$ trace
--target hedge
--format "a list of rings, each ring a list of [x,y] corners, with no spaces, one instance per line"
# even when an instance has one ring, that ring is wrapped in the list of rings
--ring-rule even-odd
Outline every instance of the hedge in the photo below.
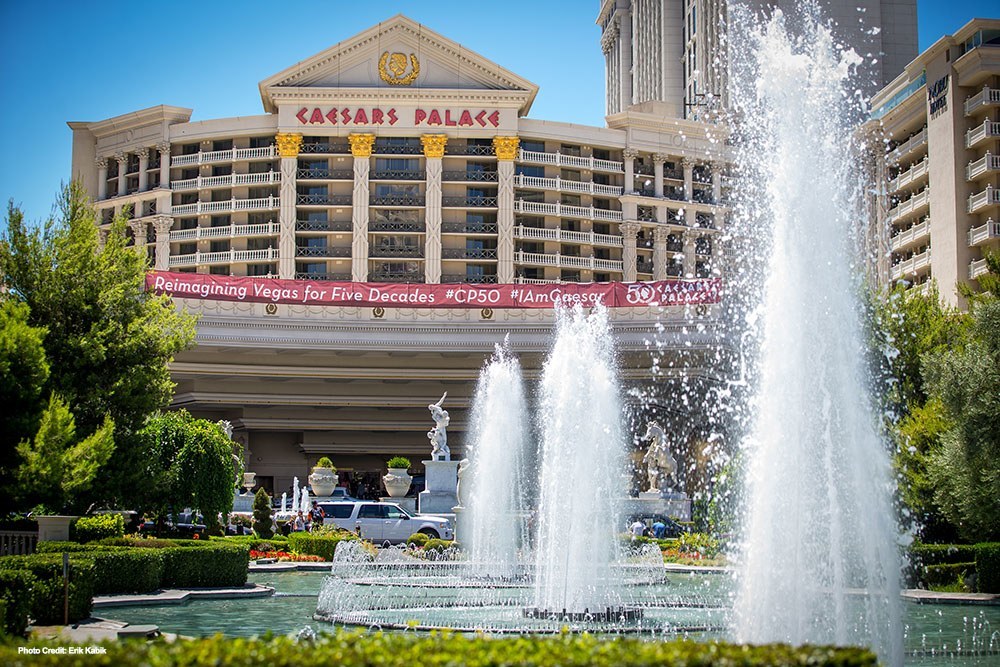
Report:
[[[0,616],[0,634],[23,636],[27,628],[29,614],[31,610],[31,596],[25,593],[31,590],[34,584],[35,577],[31,572],[14,570],[0,570],[0,605],[2,609]]]
[[[125,522],[122,514],[100,514],[102,515],[86,516],[76,519],[71,526],[71,538],[78,542],[85,543],[111,537],[120,537],[124,535]]]
[[[973,561],[966,563],[948,563],[936,565],[931,565],[924,567],[921,576],[921,581],[925,582],[928,587],[934,587],[947,586],[959,583],[963,583],[963,579],[976,571],[976,565]]]
[[[162,549],[164,565],[161,587],[166,588],[215,587],[239,587],[244,585],[247,580],[249,562],[249,547],[245,545],[220,545],[207,542],[201,548],[174,548]]]
[[[1000,543],[981,543],[976,545],[975,556],[975,561],[977,576],[977,587],[979,592],[988,593],[1000,593]]]
[[[0,557],[0,570],[11,570],[29,572],[34,578],[31,589],[22,592],[30,598],[31,615],[36,624],[43,625],[62,624],[64,592],[62,555],[41,553],[28,556],[8,556]],[[85,554],[72,554],[70,558],[69,619],[72,622],[88,617],[91,611],[95,576],[93,560]]]
[[[368,634],[342,632],[320,636],[313,642],[297,642],[294,638],[236,639],[220,637],[169,642],[107,642],[101,645],[108,651],[98,659],[101,664],[123,666],[182,664],[210,664],[237,667],[266,664],[272,667],[317,667],[335,664],[341,667],[384,665],[391,667],[409,667],[427,663],[429,655],[439,665],[518,665],[523,667],[594,666],[683,665],[705,667],[763,667],[775,665],[822,667],[876,667],[877,657],[867,649],[813,646],[793,647],[782,645],[745,646],[725,643],[702,643],[686,640],[651,642],[633,638],[607,640],[588,635],[570,635],[496,638],[472,637],[446,632],[430,634],[378,633]],[[66,656],[50,650],[58,644],[37,640],[30,643],[0,645],[0,664],[65,665]],[[25,655],[17,653],[20,647],[51,649],[46,653]]]
[[[325,561],[332,561],[337,544],[342,540],[353,540],[358,538],[351,536],[320,536],[305,532],[294,532],[289,534],[287,543],[290,550],[297,553],[314,555],[322,557]]]
[[[925,566],[953,563],[972,562],[975,558],[975,545],[953,544],[914,544],[910,549],[910,564],[918,572]]]

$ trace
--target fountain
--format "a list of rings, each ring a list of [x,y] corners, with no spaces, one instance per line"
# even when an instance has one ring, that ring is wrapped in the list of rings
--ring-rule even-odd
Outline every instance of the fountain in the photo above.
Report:
[[[797,39],[790,35],[781,12],[731,51],[743,55],[737,65],[735,101],[740,117],[753,121],[739,125],[742,140],[737,161],[741,196],[748,202],[737,217],[770,229],[770,242],[757,258],[766,275],[747,276],[757,283],[764,277],[762,346],[755,420],[746,448],[749,484],[739,589],[735,598],[735,636],[739,641],[855,644],[873,647],[886,664],[902,664],[898,549],[889,458],[870,405],[863,367],[866,351],[861,335],[851,224],[858,210],[858,193],[851,188],[862,181],[852,170],[852,118],[857,118],[856,104],[845,88],[859,59],[853,52],[841,53],[815,15],[805,11]]]

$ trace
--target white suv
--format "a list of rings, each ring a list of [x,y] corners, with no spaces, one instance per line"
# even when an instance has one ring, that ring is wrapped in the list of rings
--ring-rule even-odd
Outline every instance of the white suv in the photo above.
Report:
[[[454,533],[449,520],[443,517],[422,515],[411,515],[397,504],[377,502],[327,502],[319,504],[325,514],[324,524],[334,524],[341,528],[360,533],[361,537],[377,544],[389,543],[393,544],[405,542],[410,535],[420,532],[432,538],[453,539]]]

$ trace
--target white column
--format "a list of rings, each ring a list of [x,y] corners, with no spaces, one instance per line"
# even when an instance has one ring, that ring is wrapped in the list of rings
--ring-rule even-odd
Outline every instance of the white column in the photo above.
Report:
[[[445,134],[429,134],[421,136],[426,165],[425,234],[425,282],[436,284],[441,282],[442,268],[442,164],[447,138]]]
[[[106,157],[99,157],[94,160],[98,168],[98,183],[97,200],[103,200],[107,198],[107,170],[108,162]]]
[[[684,181],[684,195],[686,201],[693,201],[693,174],[694,162],[686,158],[683,158],[682,162]]]
[[[620,110],[624,111],[627,107],[633,104],[633,82],[632,75],[633,39],[631,14],[626,7],[619,7],[616,11],[620,13],[620,48],[619,52],[620,60],[619,64],[622,96],[621,102],[622,106]]]
[[[117,196],[124,196],[126,193],[126,179],[125,175],[127,167],[127,154],[120,153],[114,156],[118,163],[118,179]]]
[[[170,245],[169,236],[173,221],[171,217],[164,215],[158,215],[153,220],[153,225],[156,233],[155,250],[155,269],[159,271],[165,271],[169,270],[169,265]]]
[[[637,235],[640,229],[640,223],[633,221],[626,221],[620,224],[620,230],[623,236],[623,248],[622,252],[623,268],[623,278],[624,282],[635,282],[637,279],[637,250],[636,246],[637,240]]]
[[[349,139],[353,157],[354,181],[352,204],[352,280],[356,282],[366,282],[368,277],[368,259],[369,249],[368,236],[369,214],[369,189],[370,159],[375,138],[374,134],[350,134]]]
[[[170,174],[171,146],[169,142],[162,142],[157,145],[157,149],[160,154],[160,188],[170,188]]]
[[[695,247],[696,235],[694,232],[686,231],[683,238],[683,272],[685,278],[694,278],[696,269],[696,258]]]
[[[653,266],[653,280],[660,281],[667,279],[667,241],[669,234],[669,229],[662,226],[658,226],[653,229],[654,243]]]
[[[141,192],[145,192],[148,188],[148,173],[147,173],[149,158],[149,152],[148,148],[140,148],[135,152],[139,159],[139,181],[138,190]]]
[[[498,239],[497,246],[498,268],[498,283],[505,284],[513,283],[515,278],[514,261],[514,160],[518,153],[519,137],[494,137],[493,144],[497,158],[498,180]]]
[[[135,252],[141,256],[147,256],[147,242],[146,233],[147,223],[144,221],[134,219],[128,223],[133,233],[133,245]]]
[[[659,198],[662,198],[664,194],[664,163],[667,156],[657,153],[652,156],[654,167],[654,195]]]
[[[276,145],[280,160],[281,182],[279,192],[279,216],[278,273],[280,279],[293,279],[295,275],[295,235],[296,213],[296,178],[297,158],[302,142],[302,135],[297,133],[276,133]]]
[[[638,150],[627,148],[623,150],[624,178],[625,182],[623,192],[627,194],[634,192],[634,160],[639,154]]]

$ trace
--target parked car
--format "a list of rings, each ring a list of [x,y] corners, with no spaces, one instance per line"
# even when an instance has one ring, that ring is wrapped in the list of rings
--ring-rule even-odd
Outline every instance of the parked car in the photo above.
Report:
[[[319,503],[325,514],[324,524],[332,524],[344,529],[359,533],[361,537],[379,544],[387,543],[394,544],[405,542],[409,536],[415,533],[423,533],[432,538],[453,539],[454,535],[453,527],[447,518],[427,515],[412,515],[398,505],[391,503],[361,501],[357,502],[336,501]]]
[[[188,537],[193,537],[197,535],[202,538],[207,537],[207,530],[202,518],[200,515],[188,512],[182,512],[177,515],[178,521],[175,523],[172,517],[168,517],[165,523],[165,527],[168,532]],[[151,521],[146,521],[138,526],[139,533],[155,533],[157,529],[155,522]]]

